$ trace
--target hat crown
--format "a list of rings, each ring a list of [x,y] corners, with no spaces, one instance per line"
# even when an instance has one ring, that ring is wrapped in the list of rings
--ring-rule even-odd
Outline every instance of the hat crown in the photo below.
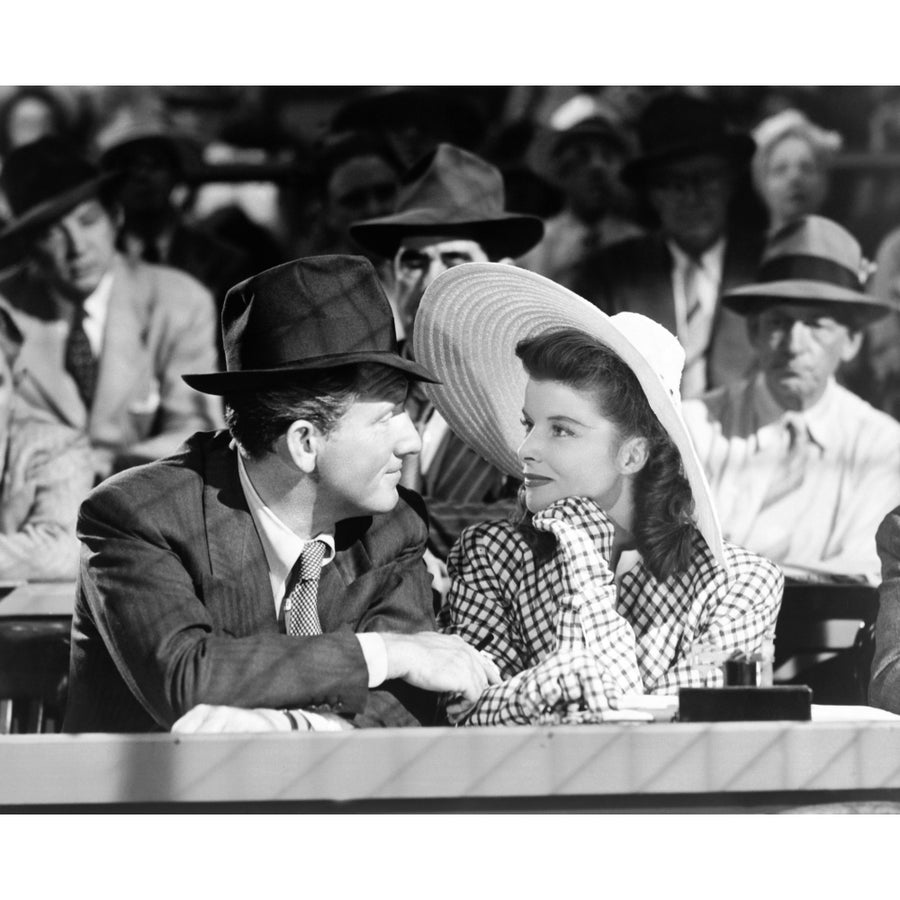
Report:
[[[855,275],[860,281],[860,287],[865,280],[866,268],[861,246],[851,234],[834,221],[820,216],[808,215],[786,224],[769,237],[760,265],[764,268],[777,260],[787,257],[814,257],[842,266]]]
[[[233,286],[226,295],[222,313],[223,340],[227,372],[271,369],[344,354],[380,352],[396,353],[397,347],[391,308],[372,264],[365,257],[336,255],[301,258],[269,269]]]
[[[396,214],[416,210],[431,210],[445,212],[449,222],[460,220],[494,219],[503,216],[505,205],[505,193],[502,175],[497,168],[474,154],[450,144],[442,143],[430,154],[422,158],[410,170],[398,197]]]
[[[621,312],[610,317],[610,321],[640,354],[655,373],[676,407],[680,407],[681,403],[680,385],[685,361],[685,351],[675,336],[659,323],[641,314],[628,312]]]
[[[46,136],[14,149],[7,158],[0,174],[0,184],[7,198],[11,210],[17,218],[37,206],[91,181],[99,176],[99,170],[62,139],[54,136]]]
[[[693,146],[701,147],[709,142],[724,139],[728,134],[724,118],[716,107],[708,101],[682,93],[672,93],[659,96],[650,101],[636,125],[642,153],[649,155],[657,155],[678,147],[686,151]]]

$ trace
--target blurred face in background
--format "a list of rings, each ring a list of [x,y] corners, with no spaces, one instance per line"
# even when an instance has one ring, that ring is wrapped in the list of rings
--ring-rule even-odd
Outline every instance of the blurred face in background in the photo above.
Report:
[[[80,204],[48,228],[34,243],[31,253],[45,277],[66,296],[79,302],[91,294],[111,267],[115,256],[116,225],[108,211],[98,199],[89,199]]]
[[[862,336],[837,319],[833,306],[829,304],[793,304],[786,302],[770,306],[749,320],[750,335],[758,354],[760,368],[764,372],[766,383],[773,396],[784,409],[799,410],[810,408],[823,396],[829,380],[833,377],[842,363],[851,361],[860,348]]]
[[[770,150],[763,169],[759,187],[764,201],[770,213],[772,227],[778,227],[803,215],[819,213],[827,192],[827,177],[823,166],[809,142],[799,135],[787,135],[775,144]]]
[[[121,163],[126,175],[119,192],[119,199],[126,214],[158,214],[169,209],[172,192],[178,180],[177,165],[163,147],[148,143],[135,145],[122,153]]]
[[[677,159],[656,168],[648,175],[648,200],[660,219],[663,232],[690,255],[697,256],[707,250],[725,234],[730,203],[733,191],[734,174],[728,159],[715,154],[703,154]]]
[[[403,333],[407,339],[411,338],[414,320],[424,291],[441,273],[457,265],[470,262],[487,262],[489,258],[479,243],[468,239],[437,236],[405,237],[394,259],[394,271],[396,286],[396,302]]]
[[[328,225],[335,232],[347,239],[349,225],[355,222],[389,215],[394,211],[399,183],[398,175],[392,166],[377,154],[369,154],[349,159],[336,167],[328,180],[325,213]]]
[[[596,221],[608,212],[624,189],[618,181],[620,170],[625,161],[625,151],[612,140],[606,140],[599,136],[586,135],[563,146],[556,157],[556,173],[559,184],[565,193],[569,206],[578,217],[588,223]]]

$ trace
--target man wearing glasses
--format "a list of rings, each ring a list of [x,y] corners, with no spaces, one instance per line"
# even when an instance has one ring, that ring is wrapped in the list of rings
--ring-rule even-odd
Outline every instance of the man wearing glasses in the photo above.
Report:
[[[752,363],[753,351],[740,318],[719,304],[720,295],[730,287],[751,280],[761,255],[763,235],[748,228],[739,228],[731,221],[731,207],[737,181],[753,153],[754,143],[748,135],[729,133],[719,112],[711,103],[683,93],[667,91],[650,101],[637,125],[642,153],[623,168],[622,179],[641,193],[658,220],[658,228],[651,234],[619,242],[588,257],[573,275],[573,290],[611,314],[625,310],[642,313],[660,322],[676,334],[687,352],[681,395],[689,397],[744,376]]]

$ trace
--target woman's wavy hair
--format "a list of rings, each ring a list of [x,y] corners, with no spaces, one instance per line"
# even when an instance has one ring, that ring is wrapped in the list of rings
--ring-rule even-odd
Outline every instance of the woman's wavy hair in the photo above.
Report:
[[[592,392],[601,413],[614,424],[621,438],[640,436],[649,441],[647,462],[634,478],[635,524],[633,531],[637,548],[649,570],[658,581],[685,570],[689,565],[695,531],[693,519],[694,502],[690,485],[685,475],[679,451],[655,415],[634,373],[611,349],[586,333],[574,328],[565,328],[546,332],[517,344],[516,351],[528,374],[535,379],[558,381],[574,389]],[[546,539],[532,535],[532,546],[539,557],[545,556],[548,550]],[[530,528],[530,516],[521,502],[523,524]]]

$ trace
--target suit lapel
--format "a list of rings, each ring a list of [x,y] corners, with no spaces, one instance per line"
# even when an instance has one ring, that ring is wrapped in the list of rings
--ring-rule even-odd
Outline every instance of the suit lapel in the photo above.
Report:
[[[217,439],[207,458],[206,483],[204,490],[204,505],[212,584],[205,592],[206,602],[217,621],[230,633],[239,636],[261,633],[275,633],[279,631],[264,552],[239,481],[235,452],[229,448],[229,436],[224,432]]]
[[[96,388],[92,409],[92,432],[103,433],[105,421],[128,421],[122,409],[147,393],[134,385],[140,380],[149,381],[149,361],[146,346],[147,310],[147,286],[137,278],[118,256],[114,268],[114,276],[108,306]]]

